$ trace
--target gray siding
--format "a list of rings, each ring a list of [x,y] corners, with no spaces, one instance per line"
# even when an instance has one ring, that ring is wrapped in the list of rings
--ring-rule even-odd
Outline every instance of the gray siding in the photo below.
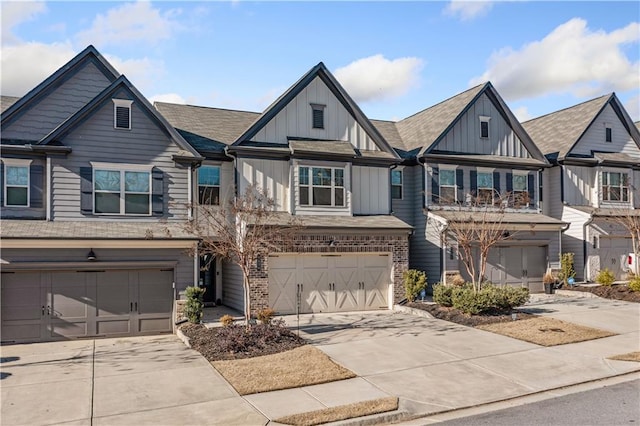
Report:
[[[564,207],[562,216],[562,220],[570,224],[569,229],[563,233],[562,242],[562,253],[574,253],[574,266],[576,273],[576,279],[581,280],[585,278],[584,269],[585,265],[584,252],[584,230],[583,226],[589,218],[589,215],[575,210],[568,207]]]
[[[422,194],[422,181],[421,177],[422,167],[416,166],[402,167],[403,183],[402,191],[403,195],[402,199],[393,199],[392,204],[393,214],[410,225],[415,226],[416,222],[415,218],[418,217],[422,220],[424,216],[416,216],[415,214],[417,209],[413,208],[416,202],[421,206]]]
[[[42,169],[42,178],[39,184],[41,186],[42,194],[42,206],[38,208],[31,207],[4,207],[4,194],[0,197],[3,201],[0,205],[0,218],[31,219],[46,219],[47,196],[46,161],[40,158],[34,158],[29,166],[40,166]],[[2,175],[0,178],[1,185],[0,186],[0,191],[4,191],[4,167],[0,167],[0,172]],[[30,181],[30,193],[33,189],[33,182]]]
[[[98,259],[95,263],[96,270],[101,270],[101,262],[108,262],[125,261],[130,262],[161,261],[178,262],[174,273],[177,294],[189,286],[194,286],[194,260],[182,249],[123,249],[93,249]],[[3,249],[1,254],[2,262],[86,262],[88,249],[43,249],[31,248],[29,249]]]
[[[370,167],[352,166],[352,194],[351,198],[353,202],[353,214],[358,215],[388,214],[390,210],[389,204],[390,200],[390,182],[389,169],[385,167]]]
[[[44,99],[30,109],[11,124],[2,129],[3,133],[2,138],[12,139],[40,140],[61,123],[80,109],[110,84],[106,76],[91,62],[87,62],[74,76],[63,83]]]
[[[591,156],[593,151],[614,152],[623,153],[640,159],[640,150],[610,105],[608,103],[601,113],[595,119],[570,153],[575,154],[587,155]],[[605,129],[608,127],[612,129],[612,142],[605,142]]]
[[[562,217],[561,181],[561,174],[564,173],[562,166],[556,166],[544,170],[543,175],[543,214],[559,219]]]
[[[259,159],[250,159],[242,158],[237,160],[239,183],[239,194],[243,194],[247,187],[254,184],[260,188],[267,191],[270,197],[272,197],[275,203],[275,207],[277,211],[288,211],[289,207],[289,178],[290,164],[288,161]]]
[[[487,154],[523,158],[530,158],[531,156],[513,130],[505,120],[488,97],[484,93],[470,108],[436,146],[437,150],[442,151],[462,153]],[[491,117],[489,124],[489,138],[480,138],[480,116]]]
[[[242,271],[237,264],[227,261],[223,261],[222,266],[222,300],[223,304],[240,311],[240,312],[244,312],[244,300],[243,277]]]
[[[596,193],[595,189],[598,183],[595,175],[596,171],[595,168],[579,166],[563,166],[565,171],[564,182],[564,188],[565,202],[570,205],[585,206],[596,205],[594,198]]]
[[[74,150],[67,158],[54,159],[52,179],[53,199],[53,218],[57,220],[87,218],[80,212],[80,181],[79,172],[81,167],[90,167],[91,161],[153,165],[164,173],[164,219],[182,219],[186,218],[188,195],[188,169],[176,166],[172,158],[173,154],[177,154],[181,151],[134,102],[131,113],[132,126],[131,130],[114,130],[113,119],[113,103],[110,99],[100,108],[86,121],[64,138],[62,142]],[[152,219],[145,215],[144,220]]]

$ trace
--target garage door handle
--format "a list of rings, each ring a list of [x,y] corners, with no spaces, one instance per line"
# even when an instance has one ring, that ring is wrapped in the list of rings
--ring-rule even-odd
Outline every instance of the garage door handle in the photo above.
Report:
[[[139,303],[135,302],[135,310],[137,313],[138,309],[138,304]]]
[[[130,302],[130,312],[133,312],[133,302]]]

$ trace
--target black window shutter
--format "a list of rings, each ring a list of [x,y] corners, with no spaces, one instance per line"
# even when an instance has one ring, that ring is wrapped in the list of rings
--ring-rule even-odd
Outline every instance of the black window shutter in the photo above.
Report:
[[[163,179],[164,175],[162,171],[156,168],[154,168],[152,172],[152,214],[155,216],[162,216],[164,213],[164,181]]]
[[[91,167],[81,167],[80,170],[81,190],[81,194],[80,207],[82,214],[93,214],[93,184],[92,180],[93,176]]]
[[[438,203],[439,201],[439,168],[437,167],[432,167],[431,178],[431,194],[432,202],[434,203]]]
[[[4,206],[4,195],[5,191],[4,184],[4,164],[0,162],[0,206]]]
[[[529,203],[529,207],[531,208],[535,208],[535,190],[534,181],[535,183],[534,174],[529,172],[528,177],[528,185]]]
[[[506,191],[509,193],[513,192],[513,173],[509,172],[506,175]]]
[[[538,197],[541,202],[543,201],[543,184],[542,180],[543,178],[543,174],[540,172],[538,175],[539,182],[538,183],[539,196]]]
[[[44,177],[44,167],[41,165],[32,165],[30,168],[30,208],[43,208],[43,199]]]
[[[470,174],[470,183],[471,193],[474,197],[478,195],[477,192],[477,171],[471,169]]]
[[[494,192],[495,190],[494,196],[498,196],[500,193],[501,188],[500,187],[500,172],[493,172],[493,184]]]
[[[462,169],[456,169],[456,183],[458,191],[457,199],[458,203],[463,202],[464,200],[464,181],[463,183],[464,175],[464,170]]]

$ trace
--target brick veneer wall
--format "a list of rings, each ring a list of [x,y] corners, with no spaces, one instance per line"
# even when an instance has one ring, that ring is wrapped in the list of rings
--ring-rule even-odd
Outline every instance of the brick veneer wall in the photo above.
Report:
[[[398,302],[404,298],[404,291],[402,283],[402,274],[408,269],[409,249],[408,235],[405,233],[392,235],[351,235],[347,234],[315,235],[314,234],[297,236],[291,243],[281,245],[281,252],[286,253],[379,253],[383,252],[392,254],[394,287],[393,291],[394,303]],[[252,314],[261,309],[268,307],[269,299],[268,272],[269,268],[268,257],[263,257],[253,265],[250,275],[251,283],[250,297]],[[335,242],[335,247],[329,247],[331,239]]]

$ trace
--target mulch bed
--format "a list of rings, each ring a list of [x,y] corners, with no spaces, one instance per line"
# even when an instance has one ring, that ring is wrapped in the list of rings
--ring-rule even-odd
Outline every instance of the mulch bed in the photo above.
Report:
[[[451,307],[444,307],[436,304],[430,303],[413,302],[405,305],[409,307],[426,311],[436,318],[472,327],[502,322],[512,322],[513,320],[511,313],[502,313],[498,312],[481,315],[469,315]],[[536,315],[516,310],[512,311],[517,313],[517,320],[521,320],[536,317]]]
[[[576,286],[572,287],[568,286],[563,286],[562,289],[567,290],[585,292],[589,292],[603,298],[626,301],[631,302],[640,303],[640,292],[636,292],[632,290],[626,285],[622,284],[607,286],[592,286],[594,287]]]
[[[225,327],[208,328],[203,325],[185,324],[180,329],[190,340],[191,347],[202,354],[207,360],[212,361],[241,359],[274,354],[293,349],[306,344],[306,342],[281,324],[277,323],[266,326],[261,324],[254,325],[249,328],[243,325],[236,325]]]

